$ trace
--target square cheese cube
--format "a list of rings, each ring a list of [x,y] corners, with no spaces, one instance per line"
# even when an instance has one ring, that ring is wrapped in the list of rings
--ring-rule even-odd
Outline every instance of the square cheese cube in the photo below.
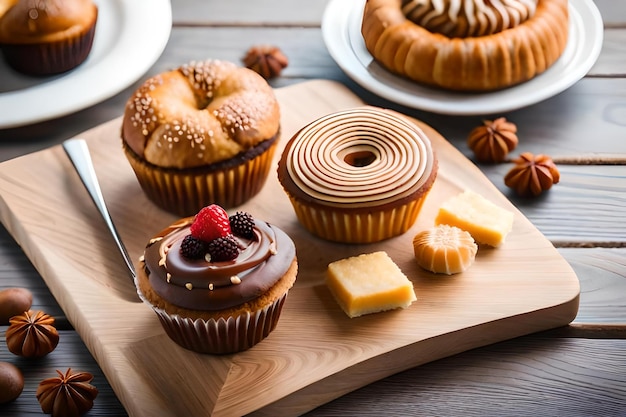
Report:
[[[503,243],[505,239],[512,228],[514,217],[513,213],[495,204],[476,192],[467,190],[445,201],[439,210],[435,222],[436,225],[445,224],[457,227],[470,233],[476,242],[496,247]]]
[[[399,308],[407,308],[416,298],[412,282],[408,279],[384,250],[343,259],[330,263],[328,267],[326,284],[341,307],[349,317],[357,317],[366,314]]]

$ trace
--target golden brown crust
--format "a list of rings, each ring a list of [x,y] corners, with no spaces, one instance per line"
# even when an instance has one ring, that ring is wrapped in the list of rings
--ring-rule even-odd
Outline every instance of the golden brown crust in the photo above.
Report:
[[[486,36],[459,38],[449,38],[438,33],[432,33],[407,19],[401,9],[401,0],[367,0],[361,30],[367,49],[377,61],[390,71],[421,83],[453,90],[472,91],[484,91],[500,89],[527,81],[546,70],[559,58],[566,46],[568,37],[568,0],[538,0],[535,15],[514,28]]]
[[[90,0],[48,0],[44,2],[35,2],[27,0],[19,0],[15,2],[9,1],[9,5],[13,4],[0,19],[0,43],[15,44],[31,44],[55,42],[80,36],[87,32],[95,25],[97,17],[97,6]]]
[[[187,168],[207,165],[229,159],[273,137],[279,132],[280,120],[279,105],[269,84],[256,72],[225,61],[210,60],[201,62],[193,62],[180,68],[159,74],[147,80],[129,99],[126,105],[122,129],[122,138],[135,153],[154,165],[166,168]]]

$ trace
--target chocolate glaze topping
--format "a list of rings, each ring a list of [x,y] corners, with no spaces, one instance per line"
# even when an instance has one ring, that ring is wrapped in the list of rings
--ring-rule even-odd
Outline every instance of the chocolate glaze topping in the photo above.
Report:
[[[289,237],[281,230],[263,221],[255,220],[254,238],[249,240],[235,236],[240,248],[239,256],[232,261],[218,262],[208,262],[204,260],[190,260],[181,255],[180,246],[184,237],[189,234],[193,216],[178,222],[165,229],[155,236],[146,247],[144,254],[145,269],[154,290],[162,297],[173,304],[185,308],[197,310],[221,310],[240,305],[261,295],[271,287],[286,273],[295,257],[295,246]]]

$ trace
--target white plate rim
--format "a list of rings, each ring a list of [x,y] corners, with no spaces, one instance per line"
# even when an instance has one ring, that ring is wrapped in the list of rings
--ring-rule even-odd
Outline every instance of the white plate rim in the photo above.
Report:
[[[99,14],[93,46],[89,56],[80,66],[67,73],[37,85],[24,89],[0,93],[0,129],[19,127],[60,117],[91,106],[107,99],[120,92],[145,74],[161,55],[169,39],[172,25],[172,14],[170,0],[93,0],[99,6]],[[121,18],[121,22],[108,20],[114,16]]]
[[[570,37],[563,55],[551,68],[533,79],[517,86],[494,92],[473,94],[469,93],[456,93],[422,86],[392,74],[375,62],[365,47],[360,31],[360,24],[365,0],[348,1],[344,0],[331,0],[325,9],[322,20],[322,35],[330,55],[347,75],[365,89],[391,101],[411,108],[451,115],[471,115],[490,114],[515,110],[543,101],[566,90],[586,75],[595,63],[600,53],[603,40],[603,23],[601,15],[594,2],[586,0],[569,0],[570,24]]]

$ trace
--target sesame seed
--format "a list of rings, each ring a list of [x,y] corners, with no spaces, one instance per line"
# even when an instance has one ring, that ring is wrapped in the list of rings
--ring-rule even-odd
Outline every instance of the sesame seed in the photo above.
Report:
[[[192,283],[186,283],[185,286],[188,290],[192,290],[193,288],[193,287]]]
[[[230,279],[231,283],[236,285],[241,283],[241,280],[238,276],[234,275],[235,276],[231,276]]]

